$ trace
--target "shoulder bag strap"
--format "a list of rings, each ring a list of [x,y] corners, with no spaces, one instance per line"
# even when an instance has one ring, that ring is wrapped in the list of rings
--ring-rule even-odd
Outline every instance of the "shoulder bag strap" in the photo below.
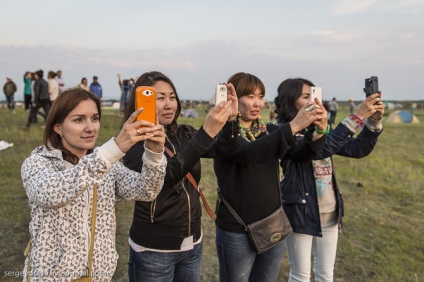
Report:
[[[248,228],[246,225],[238,215],[235,211],[225,199],[220,192],[219,186],[218,188],[218,194],[219,198],[224,204],[230,212],[236,219],[240,224],[244,226],[245,230],[246,232]]]
[[[205,196],[204,196],[203,192],[197,184],[197,183],[194,178],[189,171],[186,175],[187,178],[196,190],[200,196],[202,200],[204,207],[211,219],[214,220],[216,219],[216,215],[210,207],[207,201]],[[164,147],[166,152],[171,158],[175,155],[174,154],[170,149],[165,146]]]
[[[26,280],[28,282],[30,282],[30,272],[31,274],[30,265],[30,260],[31,244],[31,239],[30,239],[26,248],[23,255],[27,257],[27,261]]]
[[[98,188],[97,184],[94,184],[93,191],[93,198],[92,211],[91,230],[91,238],[89,254],[88,276],[89,277],[91,277],[93,258],[94,245],[95,233],[96,226],[97,206],[97,192]]]

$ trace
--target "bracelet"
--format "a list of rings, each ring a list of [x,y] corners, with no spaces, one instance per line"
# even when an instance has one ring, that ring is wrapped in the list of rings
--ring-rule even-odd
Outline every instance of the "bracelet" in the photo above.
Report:
[[[322,131],[323,130],[320,130],[316,125],[315,127],[315,131],[319,134],[326,134],[330,133],[330,125],[328,124],[326,129]]]

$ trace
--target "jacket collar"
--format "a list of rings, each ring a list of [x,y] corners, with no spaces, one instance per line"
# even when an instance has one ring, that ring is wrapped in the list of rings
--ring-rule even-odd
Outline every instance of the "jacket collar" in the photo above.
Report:
[[[32,154],[37,154],[40,156],[51,160],[52,164],[59,170],[64,170],[65,166],[62,153],[61,150],[52,148],[51,147],[47,148],[46,146],[39,146],[32,151]]]

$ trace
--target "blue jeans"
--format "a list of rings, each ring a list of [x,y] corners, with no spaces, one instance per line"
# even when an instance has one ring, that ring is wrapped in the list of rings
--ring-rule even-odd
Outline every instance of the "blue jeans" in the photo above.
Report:
[[[258,254],[251,244],[247,233],[243,234],[225,231],[216,226],[216,244],[219,262],[219,267],[220,281],[223,282],[261,281],[259,282],[270,281],[276,281],[282,261],[284,250],[284,245],[282,241],[269,250],[261,254]]]
[[[150,251],[136,252],[130,247],[129,268],[128,266],[129,281],[134,282],[142,281],[155,282],[181,281],[182,282],[196,282],[200,280],[200,276],[202,257],[203,241],[198,244],[196,244],[192,250],[180,252],[174,252],[166,253]]]
[[[7,104],[8,109],[12,109],[12,111],[15,107],[14,95],[8,96],[9,95],[4,95],[6,96]]]

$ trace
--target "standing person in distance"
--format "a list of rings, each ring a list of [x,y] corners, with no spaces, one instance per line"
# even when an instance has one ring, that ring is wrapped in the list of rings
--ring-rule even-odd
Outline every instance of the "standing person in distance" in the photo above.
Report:
[[[35,106],[31,108],[26,127],[26,131],[30,129],[32,123],[36,122],[36,117],[38,110],[42,107],[47,118],[49,112],[50,106],[50,102],[49,87],[47,81],[43,79],[43,74],[44,74],[43,70],[37,70],[35,77],[36,79],[33,86],[34,94],[34,100]]]
[[[59,85],[57,81],[55,79],[56,75],[57,74],[52,71],[49,71],[48,74],[48,83],[50,99],[50,106],[51,106],[59,94]]]
[[[59,94],[60,94],[64,91],[65,87],[65,83],[63,78],[62,77],[62,71],[60,70],[59,69],[56,73],[56,75],[55,80],[57,81],[59,88]]]
[[[25,263],[24,282],[29,274],[32,281],[73,281],[78,278],[89,275],[95,281],[111,281],[117,264],[118,256],[115,247],[116,221],[115,216],[115,202],[117,196],[129,200],[152,201],[161,190],[165,174],[166,160],[163,154],[165,138],[163,126],[152,124],[146,121],[135,121],[140,109],[131,114],[116,138],[112,138],[100,147],[94,149],[100,128],[101,114],[101,100],[94,95],[82,89],[76,88],[64,91],[55,101],[48,116],[44,134],[44,145],[36,148],[24,162],[21,169],[22,178],[31,209],[31,220],[29,226],[32,247]],[[133,144],[144,139],[145,152],[139,157],[143,159],[143,166],[137,171],[129,170],[119,161]]]
[[[102,88],[98,81],[98,77],[97,76],[93,76],[93,82],[91,83],[89,88],[91,92],[101,99],[103,95]]]
[[[333,98],[329,103],[329,114],[330,114],[328,123],[331,125],[334,124],[336,116],[338,109],[338,105],[337,101],[335,97],[333,97]]]
[[[219,262],[219,276],[221,282],[266,281],[276,281],[280,268],[284,250],[284,243],[280,241],[265,252],[258,254],[252,243],[244,226],[236,219],[222,199],[223,197],[246,225],[265,218],[281,207],[281,201],[279,187],[280,174],[278,161],[289,149],[293,148],[303,153],[304,158],[317,156],[322,149],[325,139],[321,134],[311,132],[306,139],[298,143],[293,135],[311,123],[327,116],[326,111],[319,109],[312,111],[305,111],[306,107],[316,104],[311,102],[303,108],[292,122],[281,127],[273,124],[267,124],[261,119],[261,114],[265,101],[265,86],[259,78],[249,73],[240,72],[232,75],[227,82],[234,85],[238,99],[238,108],[240,112],[239,123],[240,134],[237,138],[237,145],[234,150],[224,156],[214,159],[214,168],[217,178],[219,193],[217,208],[216,231],[216,245]],[[326,123],[320,126],[325,127]]]
[[[88,81],[86,77],[84,77],[81,79],[81,83],[78,86],[78,87],[83,89],[87,91],[90,91],[90,89],[88,85]]]
[[[16,84],[13,82],[12,78],[8,76],[7,78],[6,76],[6,82],[3,87],[3,91],[6,97],[7,103],[7,107],[15,113],[15,104],[14,95],[17,90]]]
[[[292,226],[293,233],[287,237],[286,242],[290,266],[290,274],[289,281],[310,281],[311,273],[311,252],[313,256],[315,281],[333,281],[333,275],[336,256],[339,229],[342,227],[342,218],[344,211],[343,200],[336,180],[332,155],[338,155],[353,158],[361,158],[370,154],[375,146],[382,129],[381,119],[384,112],[384,106],[377,94],[373,94],[360,104],[354,113],[347,116],[334,130],[330,130],[330,126],[325,130],[315,127],[315,131],[326,134],[325,145],[320,155],[309,161],[299,160],[302,152],[290,151],[285,155],[282,161],[284,176],[281,186],[284,208]],[[275,103],[278,123],[283,126],[292,121],[294,116],[300,112],[305,104],[309,103],[310,95],[310,86],[315,86],[311,81],[301,78],[285,79],[278,88],[278,95],[275,99]],[[355,139],[354,136],[363,126],[363,129]],[[299,135],[299,140],[303,135]]]
[[[349,99],[349,104],[350,114],[354,114],[354,113],[356,106],[353,100],[354,99]]]
[[[120,74],[118,74],[118,82],[121,92],[120,102],[120,106],[119,111],[121,116],[124,116],[125,111],[130,97],[133,85],[133,80],[131,79],[124,79],[122,82]]]
[[[25,111],[28,112],[32,106],[32,76],[31,72],[27,71],[26,71],[23,77],[24,85],[24,99]]]
[[[203,236],[201,228],[201,207],[197,190],[185,176],[190,172],[197,184],[201,178],[201,157],[214,157],[220,154],[220,150],[232,151],[235,145],[235,136],[238,124],[236,118],[238,113],[236,95],[232,86],[227,84],[229,101],[222,102],[210,110],[205,119],[202,127],[198,130],[189,125],[177,123],[181,110],[181,105],[177,91],[172,81],[165,74],[155,71],[145,73],[138,78],[134,86],[124,120],[135,105],[135,93],[138,86],[150,86],[155,88],[157,93],[156,107],[158,114],[158,122],[166,128],[166,139],[165,146],[174,153],[173,157],[167,156],[168,162],[164,185],[156,200],[150,203],[137,201],[135,203],[133,220],[129,235],[130,253],[128,273],[130,281],[170,281],[191,282],[200,281],[203,245]],[[132,147],[124,158],[124,165],[137,171],[143,163],[140,156],[143,152],[143,142],[139,142]]]

